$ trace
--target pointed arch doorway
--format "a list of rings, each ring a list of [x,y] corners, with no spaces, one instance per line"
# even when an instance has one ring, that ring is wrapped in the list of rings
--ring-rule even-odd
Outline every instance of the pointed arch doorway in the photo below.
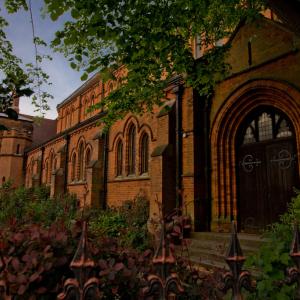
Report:
[[[278,220],[280,215],[284,213],[287,209],[287,205],[294,194],[293,188],[298,185],[298,170],[296,149],[295,144],[295,131],[291,122],[283,112],[270,106],[263,106],[250,113],[245,119],[239,130],[237,138],[237,177],[238,199],[238,219],[241,231],[248,232],[257,232],[265,227],[269,224]]]
[[[211,133],[211,155],[212,169],[211,176],[212,206],[211,231],[218,231],[229,228],[231,220],[237,220],[240,230],[245,231],[263,227],[271,220],[278,219],[278,213],[286,211],[286,205],[290,198],[290,194],[283,188],[289,176],[289,189],[293,185],[292,181],[296,181],[295,186],[299,188],[299,180],[300,170],[299,166],[300,148],[300,91],[284,82],[267,79],[249,80],[231,93],[214,112]],[[252,166],[261,165],[261,173],[257,172],[254,178],[242,178],[241,167],[249,168]],[[284,166],[290,160],[294,175],[288,175],[278,167]],[[258,124],[260,117],[261,123],[272,124],[271,128],[262,124],[261,134],[253,124]],[[270,129],[272,138],[257,139],[258,134],[268,136]],[[286,201],[271,202],[276,197],[281,197]],[[249,143],[244,143],[245,135],[249,138]],[[247,213],[254,209],[252,215]],[[284,137],[281,131],[286,132]],[[286,196],[280,196],[281,192]],[[287,132],[283,129],[287,127]]]

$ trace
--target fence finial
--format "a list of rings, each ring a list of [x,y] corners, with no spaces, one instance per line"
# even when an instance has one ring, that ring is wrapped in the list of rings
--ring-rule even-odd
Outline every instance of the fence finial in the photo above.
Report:
[[[65,281],[64,286],[64,291],[56,297],[59,300],[66,300],[75,298],[80,300],[91,299],[100,299],[99,282],[97,278],[92,276],[95,266],[95,262],[94,262],[90,253],[88,242],[87,227],[87,222],[83,220],[83,225],[81,237],[78,246],[77,250],[71,263],[70,267],[74,274],[76,278],[70,278]]]
[[[175,297],[175,296],[183,293],[184,291],[179,278],[177,274],[172,269],[176,261],[171,249],[169,240],[166,236],[166,228],[164,218],[161,225],[161,233],[159,245],[156,251],[153,259],[153,263],[157,269],[158,275],[150,274],[147,279],[148,286],[142,290],[142,297],[146,298],[152,296],[156,297],[155,299],[163,300],[167,300],[171,296]]]
[[[232,300],[243,300],[242,293],[242,287],[251,292],[255,289],[255,286],[251,279],[251,275],[250,272],[242,270],[243,265],[246,259],[242,252],[242,250],[238,239],[236,225],[234,221],[232,223],[232,229],[230,242],[228,250],[225,259],[231,271],[225,273],[222,277],[222,281],[219,286],[220,290],[226,293],[229,289],[232,289]]]

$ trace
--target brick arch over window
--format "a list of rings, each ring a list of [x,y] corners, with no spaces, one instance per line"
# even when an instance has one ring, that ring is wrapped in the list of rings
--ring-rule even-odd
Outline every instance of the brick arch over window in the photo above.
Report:
[[[300,154],[300,92],[286,83],[266,79],[264,80],[254,80],[248,82],[233,92],[224,102],[223,106],[220,108],[212,125],[211,135],[212,187],[212,216],[213,226],[215,226],[218,218],[232,218],[236,219],[237,215],[236,160],[236,149],[235,145],[239,128],[247,115],[255,109],[261,106],[271,106],[285,113],[291,121],[295,130],[297,152],[298,158]]]

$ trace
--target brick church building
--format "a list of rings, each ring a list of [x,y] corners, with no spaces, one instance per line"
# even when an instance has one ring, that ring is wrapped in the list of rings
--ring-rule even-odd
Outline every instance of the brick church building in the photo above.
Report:
[[[138,116],[128,114],[124,119],[117,122],[105,133],[99,121],[105,112],[99,111],[88,112],[87,108],[101,100],[117,87],[115,82],[102,82],[96,74],[57,106],[58,116],[56,121],[45,120],[39,125],[32,122],[32,118],[20,114],[18,121],[8,121],[11,129],[0,133],[0,180],[12,179],[15,185],[36,186],[43,184],[50,186],[52,195],[67,192],[76,194],[81,204],[104,207],[121,205],[124,201],[143,195],[149,199],[151,214],[156,210],[155,199],[161,201],[168,212],[180,202],[192,217],[195,231],[218,230],[227,226],[233,218],[237,220],[241,231],[251,231],[262,227],[275,220],[286,210],[286,206],[293,194],[293,187],[299,187],[300,120],[300,33],[270,14],[252,23],[241,24],[227,42],[231,45],[227,61],[231,66],[230,74],[216,86],[213,96],[209,101],[203,99],[191,88],[187,88],[179,77],[172,80],[166,92],[168,100],[163,107],[155,108],[153,112]],[[195,51],[196,58],[201,60],[201,51]]]

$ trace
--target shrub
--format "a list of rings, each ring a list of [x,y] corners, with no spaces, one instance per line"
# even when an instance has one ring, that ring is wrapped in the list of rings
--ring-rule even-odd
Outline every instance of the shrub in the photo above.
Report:
[[[11,185],[7,184],[0,187],[0,226],[12,222],[20,224],[37,223],[45,226],[49,226],[54,222],[63,219],[66,225],[70,225],[75,218],[77,213],[76,200],[74,196],[66,195],[50,198],[50,192],[48,187],[44,186],[28,189],[22,187],[17,189],[12,189]]]
[[[75,276],[68,267],[73,257],[79,240],[79,236],[81,232],[81,223],[77,221],[70,230],[61,223],[52,224],[48,229],[35,224],[8,227],[1,232],[3,260],[5,266],[4,270],[1,274],[1,278],[7,282],[10,293],[15,300],[23,300],[32,299],[49,300],[56,299],[57,294],[62,291],[63,283],[65,279]],[[103,299],[138,299],[138,294],[143,281],[143,275],[151,270],[151,252],[149,251],[141,254],[137,252],[120,249],[115,241],[111,239],[98,239],[92,236],[90,238],[91,251],[95,262],[96,262],[95,275],[101,279],[101,284],[100,289],[103,294]]]
[[[149,202],[143,197],[137,197],[132,201],[128,201],[122,206],[118,208],[111,208],[103,211],[97,210],[90,211],[90,229],[92,233],[98,236],[105,236],[118,238],[119,244],[124,247],[129,247],[134,249],[143,251],[151,246],[151,240],[147,228],[147,223],[149,216]]]
[[[249,297],[249,299],[276,299],[280,300],[289,299],[293,299],[293,296],[295,287],[281,284],[285,277],[286,269],[293,264],[289,255],[293,233],[293,223],[300,220],[300,193],[290,203],[287,212],[280,217],[280,221],[271,225],[265,233],[265,237],[270,241],[260,248],[258,254],[248,258],[246,266],[254,267],[259,270],[259,274],[257,282],[257,294]]]

